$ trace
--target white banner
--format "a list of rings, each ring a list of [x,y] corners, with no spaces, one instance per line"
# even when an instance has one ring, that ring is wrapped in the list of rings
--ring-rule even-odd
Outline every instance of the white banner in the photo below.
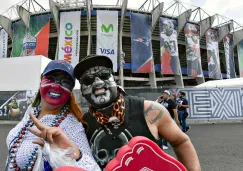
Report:
[[[1,29],[0,32],[0,58],[6,58],[7,56],[7,52],[8,40],[8,36],[7,32],[3,29]]]
[[[117,72],[117,49],[118,43],[117,45],[118,39],[118,11],[99,11],[98,9],[97,14],[97,46],[96,53],[99,55],[104,55],[110,57],[113,63],[113,71],[116,72]]]
[[[59,45],[59,52],[58,59],[60,60],[64,60],[71,63],[74,67],[79,61],[79,57],[80,41],[80,31],[81,13],[80,11],[76,11],[74,12],[61,12],[60,15],[60,26]]]

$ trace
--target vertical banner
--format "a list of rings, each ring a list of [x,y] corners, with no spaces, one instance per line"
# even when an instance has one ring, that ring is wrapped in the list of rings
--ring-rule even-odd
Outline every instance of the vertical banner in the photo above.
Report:
[[[211,29],[209,29],[206,33],[206,40],[207,54],[208,68],[209,78],[217,79],[221,79],[221,74],[220,63],[219,56],[218,39],[217,30]]]
[[[139,73],[151,73],[153,68],[152,67],[152,59],[153,61],[152,54],[151,33],[150,25],[151,17],[152,16],[144,15],[146,14],[131,13],[131,34],[132,54],[132,72]]]
[[[117,45],[118,39],[118,11],[104,11],[98,10],[97,13],[97,46],[96,53],[99,55],[104,55],[110,57],[113,63],[113,71],[116,72],[117,72],[117,51],[118,43]]]
[[[190,76],[198,77],[202,77],[203,76],[201,64],[200,45],[200,39],[199,37],[200,33],[199,26],[194,24],[187,23],[185,26],[184,32],[185,34],[186,48],[187,66],[187,74]]]
[[[14,57],[25,56],[42,55],[48,57],[49,38],[50,22],[50,13],[45,15],[31,16],[30,21],[30,30],[27,30],[22,20],[19,21],[13,24],[13,45],[12,56]]]
[[[175,20],[173,20],[166,18],[160,17],[160,42],[161,62],[161,73],[164,74],[171,74],[180,75],[179,66],[179,56],[178,52],[177,33],[177,25]]]
[[[70,63],[74,66],[79,62],[79,58],[80,40],[80,30],[81,16],[81,12],[79,11],[76,11],[72,12],[61,12],[60,15],[60,26],[59,45],[59,52],[58,59],[63,60],[64,60]]]
[[[8,36],[7,32],[3,29],[0,29],[0,58],[6,58],[7,56],[7,52],[8,40]]]
[[[226,63],[226,70],[227,78],[235,78],[235,69],[234,58],[233,41],[233,36],[232,34],[228,34],[223,40],[224,44],[225,57]]]
[[[242,40],[238,43],[237,48],[238,57],[239,69],[240,77],[243,77],[243,40]]]

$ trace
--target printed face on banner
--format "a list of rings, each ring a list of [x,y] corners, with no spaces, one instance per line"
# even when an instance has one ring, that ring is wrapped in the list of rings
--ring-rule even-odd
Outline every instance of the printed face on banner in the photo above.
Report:
[[[187,23],[184,30],[186,42],[186,47],[187,65],[188,75],[191,76],[198,77],[202,77],[202,70],[201,63],[200,48],[200,44],[199,33],[200,35],[199,27],[198,25]]]
[[[179,68],[178,48],[177,37],[177,28],[176,21],[174,20],[169,19],[160,17],[160,42],[161,62],[161,73],[164,74],[174,74],[179,75],[180,73]]]
[[[232,34],[228,34],[223,40],[224,44],[225,57],[226,63],[226,68],[227,78],[235,78],[235,67],[234,60],[233,43],[233,36]]]
[[[213,29],[209,29],[206,33],[206,37],[207,53],[208,66],[209,78],[220,79],[221,79],[221,73],[220,66],[219,53],[218,42],[218,38],[217,31]]]
[[[238,59],[239,69],[240,77],[243,77],[243,40],[242,40],[238,43],[237,47]]]

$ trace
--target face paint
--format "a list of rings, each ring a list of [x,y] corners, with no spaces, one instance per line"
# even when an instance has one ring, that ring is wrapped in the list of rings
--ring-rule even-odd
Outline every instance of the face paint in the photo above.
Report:
[[[111,72],[108,68],[100,66],[96,66],[96,67],[91,68],[85,72],[82,76],[80,80],[81,86],[81,91],[86,100],[93,106],[96,108],[102,108],[106,107],[110,105],[114,102],[117,97],[117,85]]]
[[[72,81],[65,72],[56,72],[45,75],[43,78],[42,77],[40,88],[40,93],[42,97],[42,99],[51,105],[56,106],[62,105],[66,103],[69,100],[72,88]]]

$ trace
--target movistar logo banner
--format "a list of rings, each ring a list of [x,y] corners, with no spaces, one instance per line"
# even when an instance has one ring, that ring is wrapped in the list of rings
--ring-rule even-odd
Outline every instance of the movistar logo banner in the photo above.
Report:
[[[107,33],[111,31],[109,30],[113,31],[114,29],[114,28],[113,24],[110,24],[107,28],[103,23],[101,27],[102,32],[106,32]]]

